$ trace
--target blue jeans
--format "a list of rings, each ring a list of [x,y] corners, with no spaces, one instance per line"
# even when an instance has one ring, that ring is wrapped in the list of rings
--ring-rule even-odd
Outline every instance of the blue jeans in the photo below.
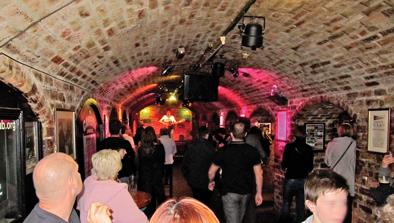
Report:
[[[244,194],[228,193],[222,196],[223,208],[226,220],[226,223],[241,223],[245,213],[245,211],[251,197],[251,194]]]
[[[304,205],[304,187],[305,179],[287,179],[284,184],[283,201],[283,206],[281,212],[281,217],[287,219],[289,218],[289,212],[292,202],[294,195],[296,198],[296,222],[302,222],[304,219],[305,206]]]

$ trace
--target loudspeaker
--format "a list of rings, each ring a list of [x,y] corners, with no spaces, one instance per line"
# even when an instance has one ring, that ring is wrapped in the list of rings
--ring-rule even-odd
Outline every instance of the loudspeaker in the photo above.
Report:
[[[183,84],[183,99],[193,102],[194,101],[201,101],[206,102],[217,101],[218,97],[218,88],[219,80],[218,78],[206,73],[195,73],[193,74],[188,74],[184,75]]]

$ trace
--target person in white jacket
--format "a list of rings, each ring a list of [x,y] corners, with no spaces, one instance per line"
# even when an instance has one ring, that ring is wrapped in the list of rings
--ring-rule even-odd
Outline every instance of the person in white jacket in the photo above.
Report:
[[[174,155],[176,154],[177,150],[175,142],[169,135],[169,130],[166,128],[162,128],[160,131],[160,135],[159,140],[164,147],[165,151],[165,156],[164,179],[165,184],[172,186],[172,169],[174,161]]]

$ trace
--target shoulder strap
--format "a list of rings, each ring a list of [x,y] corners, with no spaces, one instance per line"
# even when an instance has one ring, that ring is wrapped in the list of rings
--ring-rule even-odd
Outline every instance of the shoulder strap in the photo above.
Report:
[[[344,152],[334,165],[330,168],[333,169],[336,167],[336,166],[341,160],[348,150],[352,144],[353,142],[353,140],[352,140],[345,151]]]

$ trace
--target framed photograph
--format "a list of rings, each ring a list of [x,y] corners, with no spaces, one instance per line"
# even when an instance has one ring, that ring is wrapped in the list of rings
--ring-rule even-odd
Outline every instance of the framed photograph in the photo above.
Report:
[[[35,166],[40,158],[40,149],[39,151],[40,146],[39,137],[39,124],[36,120],[31,122],[25,122],[25,146],[26,168],[26,175],[32,173]]]
[[[390,131],[390,109],[386,108],[381,109],[369,109],[368,112],[368,151],[373,152],[386,153],[389,147]]]
[[[75,131],[75,112],[71,111],[61,110],[56,110],[55,115],[56,142],[56,152],[62,152],[68,154],[75,159],[76,159],[76,154]]]
[[[261,130],[267,129],[267,133],[270,134],[272,134],[272,130],[271,123],[260,123],[260,126],[259,126]]]
[[[314,150],[324,150],[325,140],[325,124],[323,123],[305,123],[306,141],[306,143],[314,148]]]

